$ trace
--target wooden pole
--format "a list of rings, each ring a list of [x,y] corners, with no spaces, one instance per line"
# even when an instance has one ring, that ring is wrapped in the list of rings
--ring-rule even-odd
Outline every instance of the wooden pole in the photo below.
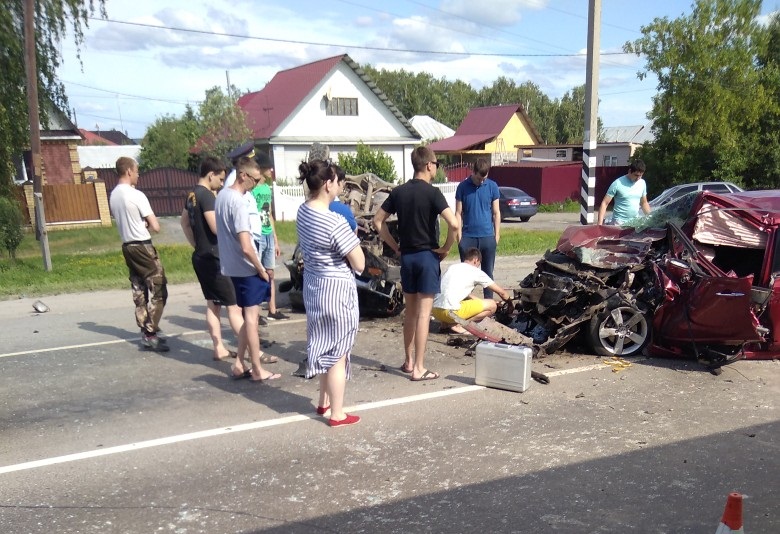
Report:
[[[34,0],[25,0],[24,9],[25,62],[27,83],[28,109],[30,128],[30,142],[33,170],[33,178],[36,236],[40,242],[45,271],[51,271],[52,267],[46,227],[42,189],[42,162],[38,100],[38,93],[35,36],[35,13]]]

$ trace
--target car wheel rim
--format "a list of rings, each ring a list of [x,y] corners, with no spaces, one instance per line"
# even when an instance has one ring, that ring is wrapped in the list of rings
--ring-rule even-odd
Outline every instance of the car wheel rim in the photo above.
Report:
[[[649,328],[645,316],[638,310],[632,307],[624,306],[612,309],[599,326],[598,337],[601,344],[609,353],[619,356],[631,355],[642,349],[649,334]]]

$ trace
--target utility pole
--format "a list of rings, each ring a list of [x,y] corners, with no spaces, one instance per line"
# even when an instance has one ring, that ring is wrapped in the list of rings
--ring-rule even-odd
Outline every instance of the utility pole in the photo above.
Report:
[[[24,7],[24,30],[26,75],[27,81],[28,111],[30,127],[30,141],[33,170],[33,184],[35,215],[36,237],[40,241],[44,267],[47,272],[52,271],[51,257],[50,257],[42,191],[42,162],[38,100],[35,30],[34,17],[34,0],[25,0]]]
[[[581,202],[580,221],[582,225],[594,223],[596,151],[598,134],[598,85],[600,38],[601,0],[589,0],[588,31],[588,45],[586,69],[585,108],[585,115],[581,185]]]

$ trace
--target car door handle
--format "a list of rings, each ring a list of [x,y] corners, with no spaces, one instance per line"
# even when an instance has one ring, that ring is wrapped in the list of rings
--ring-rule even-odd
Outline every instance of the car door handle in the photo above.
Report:
[[[746,295],[743,293],[726,293],[718,292],[717,291],[716,296],[727,297],[743,297]]]

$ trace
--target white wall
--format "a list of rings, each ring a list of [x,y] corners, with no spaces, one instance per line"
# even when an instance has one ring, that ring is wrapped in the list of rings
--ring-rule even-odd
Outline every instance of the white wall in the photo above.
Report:
[[[377,96],[355,73],[352,69],[342,62],[314,88],[308,98],[303,100],[274,133],[274,137],[281,138],[302,137],[310,139],[320,137],[327,138],[340,137],[346,140],[391,139],[399,142],[404,138],[411,138],[410,134]],[[358,116],[326,116],[327,99],[325,95],[329,92],[331,97],[358,98]]]
[[[109,168],[115,168],[116,160],[120,157],[130,157],[138,161],[140,156],[141,149],[141,145],[120,145],[118,146],[78,146],[77,150],[79,157],[80,164],[82,168],[89,167],[96,169]]]
[[[288,181],[298,177],[298,166],[307,156],[311,143],[317,141],[330,146],[332,161],[337,161],[339,152],[354,154],[358,142],[382,151],[392,158],[400,181],[407,181],[413,177],[410,160],[411,151],[421,141],[411,135],[398,119],[356,73],[344,63],[339,63],[332,73],[324,78],[290,115],[275,132],[271,140],[273,146],[276,177]],[[332,98],[358,98],[358,116],[338,116],[326,115],[328,92]]]

